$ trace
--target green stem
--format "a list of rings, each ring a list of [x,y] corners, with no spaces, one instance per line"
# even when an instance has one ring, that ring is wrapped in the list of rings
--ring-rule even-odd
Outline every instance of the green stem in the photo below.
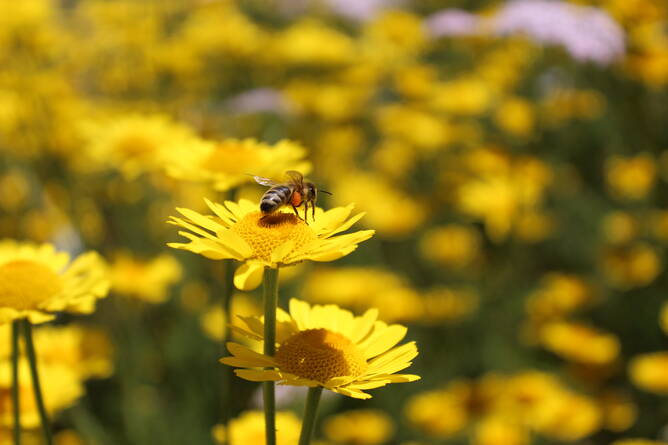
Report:
[[[20,401],[19,396],[19,372],[18,374],[19,351],[20,321],[16,320],[12,322],[12,338],[11,342],[12,360],[12,393],[13,415],[14,424],[13,427],[13,431],[14,445],[20,445],[21,441]]]
[[[231,303],[234,286],[233,282],[234,268],[231,260],[225,260],[221,262],[220,271],[223,281],[221,289],[221,302],[225,320],[222,345],[221,343],[221,349],[225,356],[225,343],[231,340],[231,327],[233,316],[231,312]],[[222,416],[221,421],[225,428],[225,431],[229,431],[229,421],[232,415],[234,398],[232,393],[233,389],[233,371],[231,367],[223,366],[221,387],[222,391]],[[221,445],[227,445],[229,434],[226,434]]]
[[[263,286],[264,316],[264,355],[274,356],[275,351],[276,325],[276,311],[278,303],[278,268],[271,268],[267,267],[264,269]],[[275,387],[274,382],[263,382],[265,422],[266,445],[276,445],[275,411]]]
[[[323,388],[319,386],[309,388],[306,403],[305,411],[299,441],[299,445],[308,445],[310,444],[315,424],[317,414],[317,410]]]
[[[46,445],[52,445],[53,443],[49,421],[45,407],[37,367],[37,359],[33,342],[32,325],[28,319],[23,319],[26,344],[26,352],[28,356],[32,378],[34,393],[43,429]]]

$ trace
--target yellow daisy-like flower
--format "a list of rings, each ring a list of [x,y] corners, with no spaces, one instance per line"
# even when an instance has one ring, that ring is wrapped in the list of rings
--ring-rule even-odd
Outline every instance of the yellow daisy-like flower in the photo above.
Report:
[[[55,318],[54,312],[64,311],[78,313],[90,313],[94,311],[96,299],[106,297],[109,287],[109,281],[107,277],[107,267],[99,255],[94,252],[84,253],[71,262],[69,254],[65,252],[57,252],[51,244],[40,245],[27,242],[18,242],[11,240],[2,240],[0,244],[0,323],[5,323],[17,319],[27,318],[33,323],[44,322]]]
[[[389,325],[377,320],[378,310],[370,309],[362,317],[356,317],[350,312],[333,305],[316,305],[311,307],[308,303],[292,298],[289,314],[279,309],[277,315],[276,352],[274,357],[258,353],[240,344],[230,342],[226,345],[233,356],[220,359],[223,364],[245,368],[274,368],[270,369],[236,369],[235,373],[240,377],[252,381],[276,381],[280,384],[299,386],[322,387],[353,398],[367,399],[372,397],[363,390],[381,387],[391,383],[411,382],[420,379],[418,375],[394,374],[412,365],[411,360],[419,354],[414,341],[394,348],[408,330],[402,325]],[[260,317],[240,317],[246,327],[232,328],[258,341],[263,341],[264,323]]]
[[[212,184],[216,190],[223,191],[253,180],[249,173],[270,178],[281,178],[286,170],[297,170],[307,174],[311,168],[311,164],[303,159],[307,151],[297,143],[287,140],[280,141],[273,146],[250,139],[239,140],[235,139],[228,139],[217,143],[211,142],[196,144],[184,144],[180,146],[176,146],[166,154],[167,173],[173,178]]]
[[[374,233],[373,229],[338,235],[347,230],[365,214],[361,213],[349,218],[353,205],[335,208],[327,211],[317,208],[315,212],[315,219],[307,224],[292,213],[280,212],[264,215],[259,211],[259,206],[251,201],[242,199],[238,203],[227,201],[222,205],[205,200],[214,215],[202,215],[192,210],[183,208],[176,209],[186,218],[171,217],[170,223],[188,229],[178,233],[189,239],[190,243],[168,243],[170,247],[187,250],[212,259],[233,259],[246,263],[236,270],[234,280],[236,287],[242,290],[252,290],[261,283],[264,267],[275,268],[308,260],[324,262],[338,259],[354,251],[359,243],[370,238]]]

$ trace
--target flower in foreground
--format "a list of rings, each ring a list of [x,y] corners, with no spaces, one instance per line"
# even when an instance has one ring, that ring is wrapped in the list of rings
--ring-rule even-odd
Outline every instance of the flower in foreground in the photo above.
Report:
[[[389,325],[377,319],[378,310],[370,309],[362,317],[356,317],[350,312],[333,305],[311,305],[296,299],[291,299],[289,314],[279,309],[277,316],[276,352],[274,357],[258,353],[240,344],[231,342],[226,345],[232,356],[221,359],[221,363],[247,369],[236,369],[235,373],[240,377],[252,381],[275,381],[281,384],[298,386],[321,387],[354,398],[365,399],[372,398],[365,390],[381,387],[391,383],[411,382],[420,379],[418,375],[394,374],[412,365],[411,360],[419,354],[414,341],[395,347],[408,330],[402,325]],[[263,341],[264,324],[260,317],[240,317],[246,326],[235,330],[256,340]],[[265,367],[271,369],[252,369]]]
[[[245,263],[235,271],[234,283],[240,290],[251,290],[261,283],[264,266],[275,268],[308,260],[323,262],[336,260],[354,251],[359,243],[370,238],[375,233],[372,229],[337,235],[347,230],[365,214],[361,213],[349,218],[353,205],[335,208],[327,211],[317,208],[314,219],[307,224],[292,213],[279,211],[265,216],[259,210],[259,205],[243,198],[238,203],[227,201],[222,205],[205,200],[214,215],[204,215],[189,209],[181,208],[177,209],[185,218],[171,217],[170,223],[188,229],[178,233],[189,239],[190,243],[168,243],[170,247],[187,250],[212,259],[232,259]]]
[[[107,266],[96,252],[83,253],[70,263],[70,255],[65,252],[57,252],[51,244],[38,244],[5,240],[0,242],[0,323],[5,323],[13,320],[27,318],[33,323],[39,323],[51,320],[55,317],[54,312],[63,311],[77,313],[92,313],[95,307],[96,300],[106,296],[109,288],[109,281],[107,277]]]

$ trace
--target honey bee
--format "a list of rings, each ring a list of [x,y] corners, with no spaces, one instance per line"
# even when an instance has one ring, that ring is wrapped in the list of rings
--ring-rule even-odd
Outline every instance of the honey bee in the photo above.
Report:
[[[276,182],[270,179],[258,176],[252,175],[255,181],[259,184],[270,187],[261,198],[260,207],[261,212],[266,215],[273,213],[283,206],[290,205],[296,216],[307,223],[308,208],[310,203],[312,211],[312,218],[314,221],[315,215],[315,206],[318,190],[313,182],[305,181],[303,175],[297,171],[291,170],[286,172],[287,181],[283,183]],[[304,218],[301,217],[296,209],[304,204]],[[327,194],[331,193],[320,189],[320,191]]]

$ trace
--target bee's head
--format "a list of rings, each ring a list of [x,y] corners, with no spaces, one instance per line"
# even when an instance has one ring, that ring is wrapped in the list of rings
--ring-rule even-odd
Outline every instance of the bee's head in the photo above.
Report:
[[[308,201],[314,201],[316,197],[317,193],[317,190],[315,186],[312,182],[305,182],[304,184],[305,196],[306,194],[305,199]]]

